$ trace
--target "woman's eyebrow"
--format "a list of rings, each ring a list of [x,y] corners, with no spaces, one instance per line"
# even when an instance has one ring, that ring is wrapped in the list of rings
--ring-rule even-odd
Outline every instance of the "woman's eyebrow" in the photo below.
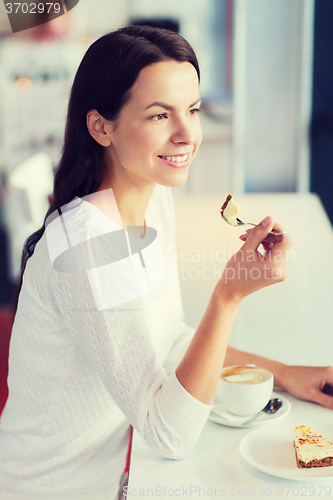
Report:
[[[145,108],[146,110],[152,107],[156,106],[165,108],[167,110],[171,110],[171,111],[175,109],[175,107],[162,102],[157,101],[149,105]],[[194,103],[189,106],[189,108],[190,108],[202,101],[201,100],[199,97]]]

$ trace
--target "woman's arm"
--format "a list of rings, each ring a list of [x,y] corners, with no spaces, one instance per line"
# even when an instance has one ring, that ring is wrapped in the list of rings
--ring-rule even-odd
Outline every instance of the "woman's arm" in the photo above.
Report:
[[[288,235],[283,235],[280,241],[272,246],[266,247],[266,252],[264,256],[258,252],[258,247],[273,227],[273,221],[268,217],[251,231],[241,249],[229,260],[222,276],[215,288],[205,313],[183,358],[176,369],[176,375],[179,381],[188,392],[201,402],[211,404],[221,372],[230,334],[237,311],[244,297],[266,286],[283,281],[286,277],[286,256],[291,244],[291,240]],[[275,229],[282,230],[276,224]]]
[[[176,370],[176,375],[180,383],[192,396],[206,404],[211,405],[217,384],[221,371],[229,337],[240,303],[236,301],[221,300],[216,287],[203,317],[184,356],[180,362]]]
[[[176,374],[172,373],[169,377],[157,361],[155,349],[143,310],[139,303],[127,302],[118,307],[97,311],[90,282],[86,273],[77,274],[62,272],[53,272],[53,297],[55,310],[59,312],[70,337],[78,348],[76,359],[82,364],[92,366],[92,374],[98,375],[115,402],[129,421],[141,435],[147,445],[165,457],[182,459],[189,454],[201,432],[211,408],[210,404],[217,384],[234,318],[243,297],[258,289],[280,280],[285,274],[283,258],[274,266],[274,256],[280,247],[283,252],[287,245],[286,241],[277,243],[264,260],[256,249],[274,224],[269,220],[267,225],[260,224],[251,233],[240,251],[229,262],[221,279],[216,286],[206,312],[184,356],[178,366]],[[103,267],[103,273],[99,273],[98,292],[112,296],[115,292],[115,282],[132,283],[133,274],[109,275]],[[249,273],[254,269],[260,271],[261,279],[245,278],[237,275],[239,265]],[[90,239],[99,236],[100,229],[96,227],[86,236]],[[273,274],[275,266],[279,271],[279,280]]]

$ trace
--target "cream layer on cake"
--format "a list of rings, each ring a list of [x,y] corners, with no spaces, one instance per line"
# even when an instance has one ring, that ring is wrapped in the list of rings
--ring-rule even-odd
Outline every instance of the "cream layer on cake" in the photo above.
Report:
[[[221,208],[221,214],[222,216],[229,224],[237,226],[237,222],[236,218],[238,213],[238,208],[233,199],[232,195],[229,194]]]
[[[304,425],[300,425],[295,428],[294,435],[294,442],[297,460],[298,460],[306,464],[312,461],[321,460],[329,457],[333,457],[333,443],[326,438],[314,431],[309,427]]]

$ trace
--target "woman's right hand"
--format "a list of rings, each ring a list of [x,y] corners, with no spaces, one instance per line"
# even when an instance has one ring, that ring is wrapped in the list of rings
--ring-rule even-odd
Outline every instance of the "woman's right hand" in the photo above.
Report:
[[[265,250],[263,254],[258,250],[263,241],[272,229],[282,232],[283,228],[279,225],[274,223],[270,217],[266,217],[263,221],[252,229],[247,231],[247,237],[245,242],[238,252],[235,253],[228,262],[220,279],[217,285],[217,289],[218,293],[223,295],[225,299],[239,302],[248,295],[260,289],[275,283],[281,282],[285,280],[287,276],[287,255],[292,243],[291,237],[287,234],[277,236],[277,242],[273,244],[262,244]]]

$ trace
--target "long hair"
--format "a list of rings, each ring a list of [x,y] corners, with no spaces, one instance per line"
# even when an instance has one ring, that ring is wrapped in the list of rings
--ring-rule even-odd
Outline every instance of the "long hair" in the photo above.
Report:
[[[103,147],[94,140],[87,129],[86,116],[90,110],[95,109],[106,119],[112,121],[117,119],[122,108],[131,97],[131,88],[143,68],[155,63],[170,60],[181,62],[190,62],[195,68],[200,80],[200,71],[195,53],[187,41],[177,33],[166,29],[135,25],[125,27],[104,36],[92,44],[84,56],[76,74],[72,88],[69,103],[62,156],[55,175],[53,201],[45,217],[43,226],[28,238],[24,246],[18,285],[12,304],[12,310],[15,315],[27,261],[33,255],[35,247],[45,232],[45,221],[49,215],[77,197],[83,197],[96,191],[104,179],[106,171]]]

